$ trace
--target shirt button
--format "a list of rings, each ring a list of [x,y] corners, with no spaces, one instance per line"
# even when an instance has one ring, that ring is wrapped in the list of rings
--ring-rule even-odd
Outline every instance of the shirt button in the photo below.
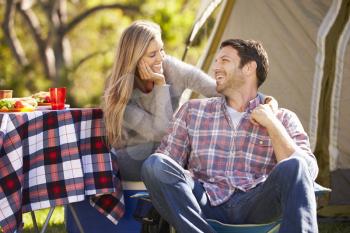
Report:
[[[214,182],[216,180],[214,178],[210,178],[209,181],[210,182]]]
[[[262,145],[263,143],[263,141],[259,141],[259,144]]]

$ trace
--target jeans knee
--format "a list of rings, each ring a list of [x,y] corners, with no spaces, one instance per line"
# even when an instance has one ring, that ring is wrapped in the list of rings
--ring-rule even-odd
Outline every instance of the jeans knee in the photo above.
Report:
[[[186,176],[183,169],[176,161],[165,155],[156,153],[150,156],[143,164],[141,170],[141,176],[142,180],[146,183],[160,183],[168,185],[169,184],[175,184],[181,180],[186,182]]]
[[[156,165],[160,162],[161,159],[155,154],[153,154],[147,158],[143,163],[141,169],[141,176],[142,180],[149,179],[147,178],[153,179],[157,177],[157,168],[160,166]]]
[[[296,177],[304,177],[309,175],[308,168],[306,162],[303,158],[297,157],[291,157],[279,163],[276,168],[288,179]]]

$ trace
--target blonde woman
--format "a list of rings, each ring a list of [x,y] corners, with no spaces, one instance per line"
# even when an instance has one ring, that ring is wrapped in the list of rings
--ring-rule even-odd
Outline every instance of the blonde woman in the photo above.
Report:
[[[118,45],[112,73],[106,84],[106,89],[104,95],[104,117],[107,131],[108,141],[114,148],[123,180],[140,180],[140,170],[143,160],[152,153],[165,133],[169,122],[178,106],[181,95],[185,89],[189,88],[209,97],[217,95],[215,81],[200,70],[165,54],[159,25],[145,21],[136,21],[124,31]]]

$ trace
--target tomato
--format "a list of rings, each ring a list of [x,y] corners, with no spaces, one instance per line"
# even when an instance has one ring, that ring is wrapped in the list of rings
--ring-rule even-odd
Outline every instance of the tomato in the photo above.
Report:
[[[45,96],[44,103],[50,103],[51,101],[50,96]]]
[[[19,100],[15,102],[14,107],[15,109],[19,109],[24,107],[24,103],[23,105],[22,101]]]

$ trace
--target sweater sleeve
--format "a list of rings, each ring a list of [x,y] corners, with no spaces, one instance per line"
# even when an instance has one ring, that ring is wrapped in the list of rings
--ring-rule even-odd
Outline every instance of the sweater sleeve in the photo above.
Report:
[[[165,60],[165,65],[167,73],[170,77],[174,77],[177,79],[183,80],[185,87],[197,92],[207,97],[211,97],[220,95],[216,91],[216,83],[214,79],[195,66],[188,64],[168,55]]]
[[[123,125],[128,132],[129,136],[131,136],[135,133],[142,136],[150,141],[160,141],[165,134],[169,123],[172,117],[173,112],[169,90],[169,85],[165,85],[161,86],[155,86],[152,92],[153,97],[152,100],[152,105],[149,112],[144,109],[136,104],[129,103],[126,108],[124,116],[124,120]]]

